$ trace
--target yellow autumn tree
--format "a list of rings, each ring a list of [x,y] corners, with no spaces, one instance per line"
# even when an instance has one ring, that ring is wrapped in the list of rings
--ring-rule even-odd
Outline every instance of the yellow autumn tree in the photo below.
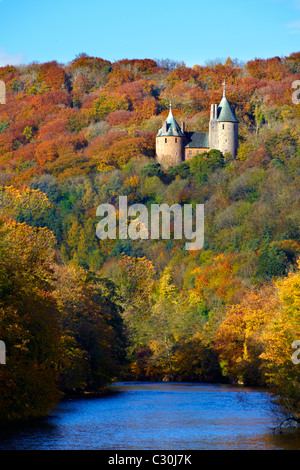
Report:
[[[300,261],[298,261],[298,271],[291,273],[285,278],[276,282],[276,286],[280,303],[278,310],[272,320],[267,326],[264,331],[263,337],[265,348],[260,357],[263,362],[262,367],[267,381],[274,393],[279,396],[279,400],[284,406],[288,410],[292,413],[294,418],[300,423],[300,365],[297,361],[293,361],[292,357],[294,352],[293,345],[294,342],[300,340]]]
[[[0,208],[2,216],[14,219],[22,212],[27,212],[34,216],[51,207],[52,203],[48,200],[47,195],[38,189],[32,189],[26,186],[19,187],[9,186],[4,186],[0,188]]]
[[[247,293],[239,304],[230,306],[227,309],[226,316],[219,329],[214,342],[215,350],[218,351],[220,363],[223,369],[224,375],[228,375],[231,380],[253,385],[264,385],[264,377],[260,370],[261,362],[260,355],[263,351],[263,344],[261,338],[262,330],[274,315],[277,310],[279,302],[274,287],[267,285],[258,290],[251,290]]]

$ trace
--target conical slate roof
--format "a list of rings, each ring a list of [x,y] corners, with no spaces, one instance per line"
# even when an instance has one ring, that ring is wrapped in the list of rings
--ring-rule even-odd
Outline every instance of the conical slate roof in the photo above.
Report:
[[[172,114],[171,105],[170,103],[170,109],[169,114],[166,120],[166,130],[164,133],[164,125],[158,132],[157,137],[162,136],[175,136],[184,137],[184,134],[183,134],[179,125]]]
[[[221,101],[217,110],[217,121],[222,122],[234,122],[238,123],[239,122],[235,115],[235,114],[230,105],[226,97],[225,86],[225,80],[223,84],[224,87],[223,96]]]

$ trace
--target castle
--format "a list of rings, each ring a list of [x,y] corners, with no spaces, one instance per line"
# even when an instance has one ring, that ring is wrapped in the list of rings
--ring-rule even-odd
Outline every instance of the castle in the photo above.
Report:
[[[180,128],[172,113],[171,104],[169,114],[166,120],[156,136],[156,159],[164,169],[190,159],[196,154],[213,149],[220,150],[223,154],[228,153],[234,158],[236,157],[238,145],[238,120],[226,97],[226,87],[224,81],[223,86],[223,96],[219,106],[212,104],[211,108],[209,126],[209,132],[185,132],[184,122]]]

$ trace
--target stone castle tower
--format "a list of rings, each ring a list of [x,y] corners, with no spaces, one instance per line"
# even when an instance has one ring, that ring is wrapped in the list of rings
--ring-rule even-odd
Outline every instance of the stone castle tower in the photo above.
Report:
[[[209,127],[209,132],[185,132],[184,123],[180,127],[173,116],[171,106],[168,117],[159,131],[156,137],[156,158],[163,168],[171,166],[177,165],[183,161],[191,159],[196,154],[213,149],[220,150],[223,154],[228,153],[235,159],[238,147],[238,120],[226,97],[226,86],[224,81],[223,86],[223,96],[219,106],[212,104],[211,109]]]
[[[156,138],[156,151],[157,161],[162,165],[160,166],[165,167],[177,165],[183,161],[184,149],[185,149],[186,139],[184,129],[184,123],[181,129],[177,122],[174,118],[172,113],[171,104],[169,114],[167,118],[159,132]]]

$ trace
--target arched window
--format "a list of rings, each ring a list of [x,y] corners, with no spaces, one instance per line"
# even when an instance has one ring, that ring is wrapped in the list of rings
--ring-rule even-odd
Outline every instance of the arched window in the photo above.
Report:
[[[167,138],[165,138],[165,143],[167,143]]]

